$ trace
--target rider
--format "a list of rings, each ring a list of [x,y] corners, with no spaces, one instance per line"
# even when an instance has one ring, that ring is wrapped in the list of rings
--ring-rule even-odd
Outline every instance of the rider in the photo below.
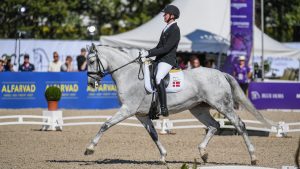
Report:
[[[180,30],[175,20],[179,18],[180,14],[179,10],[176,6],[172,5],[168,5],[161,11],[164,12],[164,20],[167,24],[163,30],[158,43],[156,47],[147,51],[141,51],[141,57],[151,57],[156,56],[155,62],[158,63],[158,68],[156,76],[156,81],[161,110],[161,114],[164,116],[168,116],[169,114],[167,107],[166,93],[165,89],[165,85],[163,79],[173,67],[177,67],[178,65],[176,58],[176,52],[180,39]]]

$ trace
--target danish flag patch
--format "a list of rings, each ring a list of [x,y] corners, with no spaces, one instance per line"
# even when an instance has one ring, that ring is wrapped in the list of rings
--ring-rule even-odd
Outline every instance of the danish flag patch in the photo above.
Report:
[[[180,81],[173,81],[173,87],[180,87],[181,84]]]

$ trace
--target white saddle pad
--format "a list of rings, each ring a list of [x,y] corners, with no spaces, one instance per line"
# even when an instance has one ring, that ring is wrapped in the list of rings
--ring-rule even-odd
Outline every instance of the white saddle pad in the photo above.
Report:
[[[178,92],[182,90],[184,85],[184,75],[182,70],[179,70],[173,69],[169,72],[170,78],[170,80],[168,85],[166,89],[166,92],[169,93],[174,93]],[[147,61],[145,62],[144,63],[144,76],[145,88],[148,92],[152,93],[156,90],[151,86],[150,77],[150,72],[149,67],[151,64],[151,63]]]

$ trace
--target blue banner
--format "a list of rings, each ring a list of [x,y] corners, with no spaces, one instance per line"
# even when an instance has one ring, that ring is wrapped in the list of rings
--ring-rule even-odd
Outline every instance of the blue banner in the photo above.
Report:
[[[5,72],[0,74],[0,108],[47,108],[47,102],[44,95],[46,88],[50,86],[56,86],[60,88],[62,92],[62,97],[59,103],[59,108],[72,109],[105,109],[118,108],[120,105],[117,96],[117,88],[110,76],[104,78],[98,88],[94,89],[87,86],[87,77],[86,72],[64,72],[57,73],[47,72]]]
[[[300,83],[282,83],[268,82],[260,83],[252,82],[249,86],[249,92],[248,90],[250,100],[254,104],[257,109],[300,109]]]

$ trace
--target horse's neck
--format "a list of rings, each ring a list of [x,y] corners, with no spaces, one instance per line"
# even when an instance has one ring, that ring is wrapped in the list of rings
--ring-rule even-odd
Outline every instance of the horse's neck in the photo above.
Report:
[[[122,68],[119,67],[121,67],[135,59],[128,56],[120,51],[118,51],[115,49],[111,49],[111,50],[107,52],[110,54],[106,54],[106,59],[108,63],[108,71],[113,71],[119,68],[120,68],[119,70],[115,71],[112,75],[112,77],[116,84],[118,88],[119,92],[126,92],[132,85],[130,85],[131,83],[133,84],[135,78],[133,77],[138,75],[138,65],[135,63],[128,64],[128,65]]]
[[[108,48],[106,47],[105,49],[106,51],[104,55],[105,55],[108,66],[108,71],[110,72],[115,70],[123,66],[133,60],[132,58],[128,56],[124,53],[116,49],[112,48]],[[113,75],[120,76],[126,72],[129,68],[133,66],[134,65],[130,64],[126,66],[117,71],[114,72]]]

